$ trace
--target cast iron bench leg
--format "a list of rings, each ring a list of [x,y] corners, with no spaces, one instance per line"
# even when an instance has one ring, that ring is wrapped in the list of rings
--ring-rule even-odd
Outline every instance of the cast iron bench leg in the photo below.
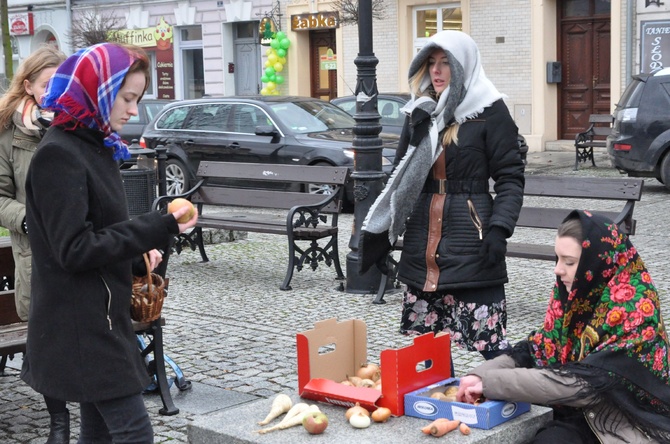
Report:
[[[289,232],[287,237],[289,245],[289,252],[288,256],[289,260],[286,275],[284,281],[280,287],[280,290],[287,291],[293,289],[290,285],[292,278],[293,272],[295,265],[295,244],[294,239],[292,233]]]
[[[160,318],[152,322],[151,329],[153,337],[153,346],[155,370],[159,391],[164,407],[159,410],[159,413],[163,415],[170,416],[175,415],[179,413],[179,409],[175,406],[170,393],[170,389],[166,374],[165,365],[165,360],[163,346],[162,328],[160,324]]]
[[[197,227],[193,230],[196,235],[196,241],[199,251],[201,255],[202,262],[209,262],[208,256],[207,255],[205,251],[203,236],[202,228],[201,227]]]

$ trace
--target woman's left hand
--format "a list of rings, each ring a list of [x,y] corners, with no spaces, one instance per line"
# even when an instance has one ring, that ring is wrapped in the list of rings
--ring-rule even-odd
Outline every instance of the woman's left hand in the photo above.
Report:
[[[150,268],[152,270],[147,270],[147,272],[152,271],[157,267],[162,260],[162,254],[159,250],[155,249],[148,251],[149,262]]]

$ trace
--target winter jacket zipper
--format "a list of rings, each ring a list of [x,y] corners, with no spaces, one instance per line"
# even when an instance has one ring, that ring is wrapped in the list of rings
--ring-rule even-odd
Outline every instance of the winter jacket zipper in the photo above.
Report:
[[[477,212],[474,204],[470,198],[467,201],[469,212],[470,217],[473,224],[478,231],[479,239],[483,241],[483,225],[479,216]]]
[[[108,294],[106,317],[109,325],[109,329],[112,330],[112,322],[110,317],[111,303],[112,295],[111,291],[104,278],[101,274],[100,277],[107,290]]]

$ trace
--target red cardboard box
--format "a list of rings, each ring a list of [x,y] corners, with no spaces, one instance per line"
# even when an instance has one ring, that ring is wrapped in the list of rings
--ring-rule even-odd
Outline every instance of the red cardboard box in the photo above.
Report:
[[[367,357],[367,326],[362,320],[351,320],[339,322],[333,318],[315,323],[314,329],[297,334],[298,384],[299,395],[303,398],[349,407],[357,403],[371,411],[379,407],[388,407],[394,416],[404,415],[404,398],[405,394],[417,389],[451,377],[450,344],[450,336],[446,334],[436,335],[429,333],[416,337],[412,345],[399,349],[389,349],[382,351],[379,362],[382,376],[382,391],[371,388],[345,386],[340,383],[348,376],[355,375],[358,368],[363,364],[377,361]]]
[[[489,429],[518,416],[530,410],[530,404],[522,402],[512,402],[489,400],[477,405],[465,403],[441,401],[430,397],[435,392],[444,392],[447,387],[453,385],[458,386],[460,380],[456,378],[451,378],[405,394],[405,411],[407,415],[430,420],[440,418],[455,419],[474,427],[482,429]]]

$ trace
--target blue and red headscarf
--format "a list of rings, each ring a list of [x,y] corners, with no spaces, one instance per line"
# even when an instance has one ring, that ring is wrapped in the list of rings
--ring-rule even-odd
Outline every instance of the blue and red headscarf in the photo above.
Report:
[[[52,124],[73,128],[81,126],[99,130],[105,134],[104,144],[114,150],[114,160],[126,159],[130,156],[127,147],[116,132],[111,128],[110,121],[111,110],[118,92],[129,69],[136,60],[136,56],[125,47],[111,43],[101,43],[78,51],[61,64],[49,82],[42,103],[42,107],[56,112],[56,116]]]

